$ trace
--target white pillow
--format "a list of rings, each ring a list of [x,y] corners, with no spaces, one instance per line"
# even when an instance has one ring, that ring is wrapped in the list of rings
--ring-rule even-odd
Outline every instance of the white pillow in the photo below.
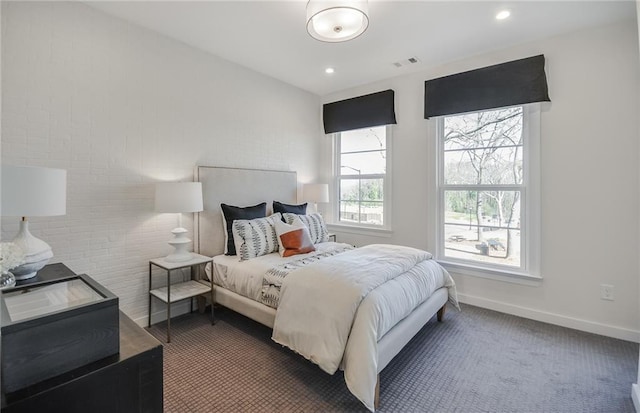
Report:
[[[315,244],[329,241],[328,230],[323,218],[319,213],[315,213],[307,215],[298,215],[290,213],[285,213],[283,216],[286,222],[290,224],[297,217],[307,226],[311,240]]]
[[[290,225],[279,220],[275,222],[275,227],[279,246],[278,250],[281,256],[287,257],[299,254],[303,254],[315,251],[315,248],[309,234],[307,226],[296,216]]]
[[[278,243],[275,228],[275,221],[281,221],[281,214],[277,213],[268,217],[249,220],[234,220],[232,226],[232,231],[236,252],[242,262],[246,260],[278,251]]]

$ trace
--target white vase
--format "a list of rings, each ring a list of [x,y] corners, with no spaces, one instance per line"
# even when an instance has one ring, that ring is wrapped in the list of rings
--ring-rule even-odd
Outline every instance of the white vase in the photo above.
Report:
[[[20,230],[12,242],[21,247],[25,254],[25,259],[23,264],[13,268],[12,271],[16,280],[24,280],[34,277],[39,270],[44,267],[53,255],[51,248],[47,243],[33,236],[29,230],[29,222],[25,220],[20,221]]]
[[[0,275],[0,290],[6,288],[12,287],[16,285],[16,280],[12,272],[8,271],[6,271]]]

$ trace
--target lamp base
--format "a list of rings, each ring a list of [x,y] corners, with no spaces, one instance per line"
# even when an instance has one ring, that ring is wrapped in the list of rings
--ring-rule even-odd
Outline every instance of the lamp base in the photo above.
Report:
[[[19,246],[25,252],[25,262],[21,265],[14,268],[10,271],[14,274],[16,280],[25,280],[34,277],[39,270],[44,267],[53,256],[51,248],[47,243],[35,237],[30,233],[29,228],[28,221],[24,219],[20,221],[20,228],[18,233],[12,242]]]
[[[188,261],[193,258],[192,254],[188,250],[191,243],[190,239],[186,237],[187,230],[179,227],[172,230],[172,234],[174,234],[174,239],[170,240],[168,243],[176,249],[164,259],[167,261],[170,262],[179,262]]]
[[[28,262],[21,265],[12,269],[11,272],[13,273],[16,280],[24,280],[32,278],[37,274],[37,272],[45,266],[53,255],[52,252],[48,257],[34,262]]]

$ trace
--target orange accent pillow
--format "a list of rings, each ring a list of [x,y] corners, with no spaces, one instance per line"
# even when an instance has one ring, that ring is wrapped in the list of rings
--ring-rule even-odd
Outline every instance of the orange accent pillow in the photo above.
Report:
[[[290,224],[288,224],[279,220],[274,221],[279,247],[280,256],[287,257],[298,254],[303,254],[315,251],[315,249],[307,228],[297,215]]]
[[[311,241],[309,236],[304,228],[300,228],[280,235],[280,239],[284,248],[283,257],[287,257],[298,254],[303,254],[315,251],[315,248]]]

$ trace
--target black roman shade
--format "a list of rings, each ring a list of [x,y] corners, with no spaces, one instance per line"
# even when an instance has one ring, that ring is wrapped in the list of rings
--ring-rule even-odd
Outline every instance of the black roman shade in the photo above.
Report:
[[[536,102],[549,101],[547,82],[544,68],[545,60],[544,55],[539,55],[438,78],[425,81],[425,98],[424,115],[425,119],[437,116],[476,111]]]
[[[394,104],[394,90],[383,91],[349,99],[330,103],[323,105],[323,121],[326,134],[389,124],[396,124]]]

